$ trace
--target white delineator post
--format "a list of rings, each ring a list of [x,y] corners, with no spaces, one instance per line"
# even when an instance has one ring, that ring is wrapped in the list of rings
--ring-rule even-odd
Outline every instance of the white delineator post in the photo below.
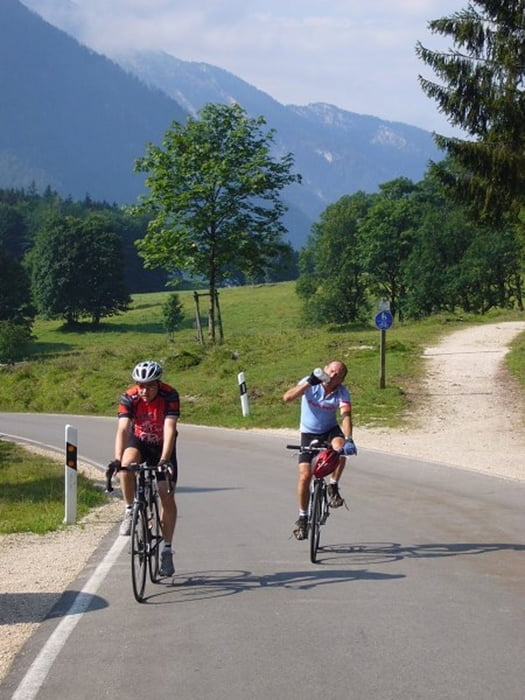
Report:
[[[249,415],[249,410],[247,393],[247,389],[246,385],[244,372],[240,372],[238,375],[238,382],[240,391],[240,395],[242,412],[243,416],[245,417]]]
[[[66,446],[65,465],[65,512],[64,523],[69,524],[75,524],[77,515],[77,429],[70,425],[66,425],[65,430],[65,442]]]

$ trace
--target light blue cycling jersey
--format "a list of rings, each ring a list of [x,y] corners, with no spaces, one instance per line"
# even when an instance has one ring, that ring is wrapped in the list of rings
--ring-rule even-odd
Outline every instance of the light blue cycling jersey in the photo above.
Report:
[[[305,433],[322,434],[328,432],[338,424],[337,415],[337,410],[343,405],[351,405],[351,396],[348,390],[344,385],[340,385],[326,397],[325,394],[325,388],[323,384],[313,386],[309,386],[302,396],[301,405],[300,432]],[[308,379],[305,377],[298,383],[303,383]]]

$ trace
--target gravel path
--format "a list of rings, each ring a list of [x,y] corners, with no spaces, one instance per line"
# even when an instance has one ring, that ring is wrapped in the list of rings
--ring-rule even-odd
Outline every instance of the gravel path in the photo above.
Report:
[[[426,349],[424,355],[427,368],[425,379],[419,391],[411,395],[412,403],[412,427],[400,430],[356,429],[356,440],[359,447],[375,449],[380,445],[384,451],[448,464],[513,479],[525,479],[525,398],[520,388],[505,369],[503,362],[509,343],[521,332],[525,332],[525,322],[505,322],[474,327],[453,332],[437,345]]]
[[[503,359],[513,338],[525,329],[525,322],[507,322],[467,328],[451,333],[437,346],[427,348],[424,354],[427,364],[426,378],[420,390],[411,395],[413,428],[400,430],[370,429],[356,427],[355,436],[358,447],[436,461],[467,469],[472,469],[511,479],[525,480],[525,397],[503,367]],[[0,681],[6,674],[16,654],[69,585],[79,574],[101,540],[120,518],[122,507],[120,500],[114,500],[77,524],[63,531],[44,536],[21,534],[0,537],[0,569],[3,573],[0,588]],[[96,481],[100,479],[100,472],[82,463],[78,468]]]

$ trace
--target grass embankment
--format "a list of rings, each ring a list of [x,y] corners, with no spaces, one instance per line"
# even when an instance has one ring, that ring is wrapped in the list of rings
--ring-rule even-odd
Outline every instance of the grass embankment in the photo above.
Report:
[[[30,454],[23,447],[0,440],[0,479],[1,483],[0,510],[0,534],[8,534],[18,532],[30,532],[42,534],[59,529],[63,525],[64,513],[64,466],[49,458]],[[77,480],[77,514],[79,519],[88,513],[91,508],[99,506],[107,502],[108,498],[102,491],[94,486],[90,480],[78,473]]]
[[[524,319],[518,312],[493,312],[482,317],[443,315],[418,322],[396,323],[386,334],[386,387],[379,389],[379,354],[380,332],[371,324],[311,328],[302,323],[300,305],[291,282],[272,285],[222,289],[219,295],[225,342],[214,348],[201,346],[196,342],[194,292],[178,292],[185,314],[184,324],[171,343],[162,326],[161,306],[168,293],[135,295],[129,312],[105,321],[98,331],[64,331],[59,322],[38,321],[33,331],[37,339],[32,359],[0,370],[1,391],[0,411],[114,415],[120,392],[130,384],[130,370],[140,359],[156,359],[165,366],[165,379],[179,389],[182,403],[182,422],[238,428],[297,428],[299,404],[283,405],[282,393],[302,376],[331,359],[341,359],[349,365],[348,385],[352,392],[354,421],[358,426],[400,426],[417,396],[417,387],[423,371],[421,352],[426,345],[436,342],[444,333],[477,323]],[[28,478],[17,468],[13,486],[6,481],[13,458],[0,451],[0,477],[7,486],[2,492],[24,495],[19,486],[28,483],[26,510],[38,514],[52,508],[50,504],[57,500],[56,524],[63,518],[62,467],[56,465],[56,482],[43,476],[39,458],[28,455],[24,461],[40,464]],[[525,334],[520,336],[507,356],[507,366],[525,389]],[[242,417],[237,376],[239,371],[245,371],[251,415]],[[200,298],[201,312],[206,313],[206,297]]]

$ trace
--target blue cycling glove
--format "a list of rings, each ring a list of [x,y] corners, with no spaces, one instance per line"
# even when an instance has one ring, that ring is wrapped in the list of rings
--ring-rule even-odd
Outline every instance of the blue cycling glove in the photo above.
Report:
[[[352,438],[347,438],[346,437],[345,442],[343,449],[343,454],[347,456],[356,455],[357,455],[357,448]]]

